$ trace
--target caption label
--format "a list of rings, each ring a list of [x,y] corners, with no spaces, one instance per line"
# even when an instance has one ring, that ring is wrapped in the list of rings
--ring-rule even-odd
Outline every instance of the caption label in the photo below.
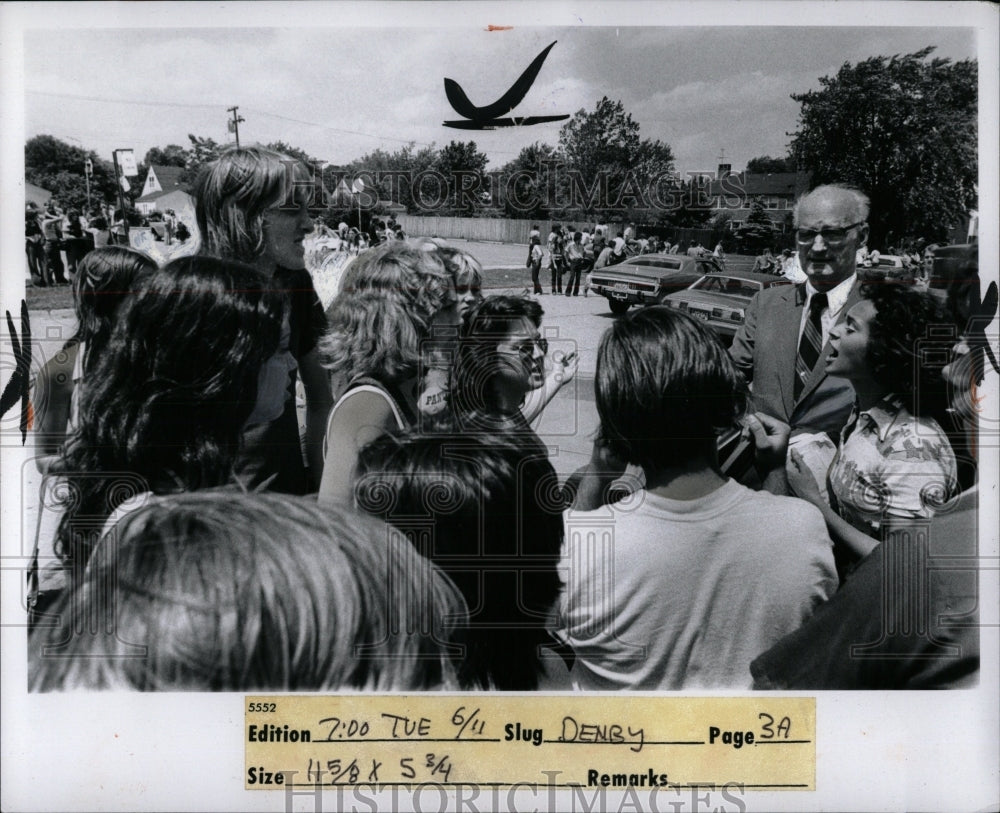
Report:
[[[354,696],[248,696],[245,702],[245,788],[273,790],[289,787],[338,787],[432,783],[446,787],[473,784],[507,787],[526,783],[551,787],[662,788],[719,788],[737,783],[747,790],[815,790],[815,698],[736,698],[545,696],[358,695]]]

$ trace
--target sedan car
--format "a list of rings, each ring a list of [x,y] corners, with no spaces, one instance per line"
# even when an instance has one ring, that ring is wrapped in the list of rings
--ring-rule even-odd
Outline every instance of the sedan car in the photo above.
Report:
[[[857,270],[864,281],[880,281],[888,279],[912,281],[914,275],[902,257],[894,255],[880,255],[877,264],[859,265]]]
[[[706,274],[720,273],[725,269],[718,259],[710,256],[698,258],[667,254],[647,254],[634,257],[619,264],[594,270],[590,275],[590,285],[592,290],[608,299],[612,313],[623,314],[634,304],[640,305],[661,304],[667,295],[684,289]]]
[[[686,290],[665,296],[664,304],[681,310],[709,325],[726,343],[730,342],[744,319],[745,310],[751,299],[762,290],[791,283],[785,278],[767,274],[745,273],[714,273],[705,275]]]

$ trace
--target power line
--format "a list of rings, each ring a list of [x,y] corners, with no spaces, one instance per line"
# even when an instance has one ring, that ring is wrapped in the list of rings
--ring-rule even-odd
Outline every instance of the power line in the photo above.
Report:
[[[247,107],[247,111],[254,114],[305,125],[317,127],[334,133],[343,134],[356,135],[381,140],[392,141],[407,144],[412,143],[422,146],[431,146],[433,142],[423,142],[412,139],[405,139],[379,135],[375,135],[370,133],[331,127],[330,126],[298,119]]]
[[[115,104],[143,105],[156,107],[213,109],[225,106],[203,103],[199,104],[187,103],[159,102],[144,100],[113,99],[52,92],[34,91],[28,90],[25,95],[33,95]]]
[[[145,100],[112,99],[52,92],[32,91],[26,91],[26,94],[94,102],[117,104],[142,105],[157,107],[173,108],[224,109],[225,105],[167,102],[157,102]],[[398,138],[359,131],[344,129],[272,113],[254,108],[244,107],[246,111],[258,115],[309,126],[317,127],[333,133],[355,135],[382,141],[391,141],[406,144],[412,143],[422,146],[431,146],[431,143],[418,141],[411,139]]]
[[[426,142],[413,139],[399,138],[360,131],[345,129],[273,113],[255,108],[245,107],[246,111],[255,115],[318,128],[335,134],[360,136],[378,141],[386,141],[404,144],[412,144],[423,147],[433,147],[437,142]],[[52,92],[27,90],[25,94],[111,104],[141,105],[168,108],[185,108],[215,110],[226,108],[221,104],[164,102],[160,101],[116,99]],[[518,155],[519,151],[489,149],[489,153],[495,155]]]

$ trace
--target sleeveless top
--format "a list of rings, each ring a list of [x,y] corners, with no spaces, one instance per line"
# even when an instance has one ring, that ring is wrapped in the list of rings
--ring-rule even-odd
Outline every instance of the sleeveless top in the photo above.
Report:
[[[401,431],[416,424],[416,416],[397,386],[393,384],[388,384],[371,377],[364,376],[353,380],[337,401],[329,415],[323,451],[324,460],[327,456],[330,433],[337,411],[351,395],[361,392],[365,392],[377,394],[388,403],[396,421],[397,428]]]

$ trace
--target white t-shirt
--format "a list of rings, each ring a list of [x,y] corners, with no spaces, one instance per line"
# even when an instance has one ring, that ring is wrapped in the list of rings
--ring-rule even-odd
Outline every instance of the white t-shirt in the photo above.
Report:
[[[586,512],[567,512],[562,568],[566,585],[554,633],[572,647],[576,655],[571,677],[576,688],[596,690],[673,690],[710,687],[745,689],[751,686],[750,662],[809,617],[816,605],[833,595],[837,582],[831,543],[820,511],[805,501],[751,490],[730,479],[709,495],[695,500],[671,500],[643,491],[616,505]]]

